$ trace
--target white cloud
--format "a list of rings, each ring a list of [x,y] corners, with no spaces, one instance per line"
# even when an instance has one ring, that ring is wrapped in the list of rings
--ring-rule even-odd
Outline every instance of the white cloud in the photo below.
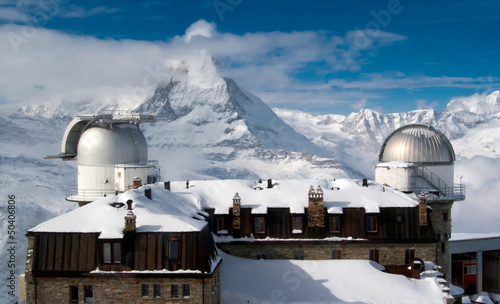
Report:
[[[429,102],[427,100],[423,99],[419,99],[415,101],[415,105],[416,104],[418,109],[433,109],[438,106],[438,102],[435,101]]]
[[[110,8],[103,6],[92,8],[86,8],[81,6],[73,5],[69,5],[64,7],[61,11],[60,17],[67,18],[78,18],[82,19],[90,16],[102,14],[111,14],[120,10],[117,8]]]
[[[460,88],[477,89],[483,87],[485,82],[489,81],[490,85],[493,86],[500,84],[500,79],[496,78],[494,79],[490,77],[487,79],[484,77],[456,77],[442,76],[438,77],[424,76],[407,76],[398,72],[396,73],[380,73],[364,74],[364,80],[347,81],[342,79],[334,79],[329,81],[329,84],[333,87],[337,87],[345,89],[369,89],[376,90],[399,89],[405,89],[409,90],[419,88]]]
[[[497,203],[500,195],[500,187],[499,189],[500,179],[498,173],[500,169],[500,164],[497,159],[480,156],[476,156],[472,158],[461,158],[455,164],[455,172],[460,175],[463,175],[463,182],[467,185],[466,194],[466,200],[461,202],[456,202],[453,206],[452,211],[453,224],[453,231],[460,232],[499,232],[498,219],[491,214],[500,214],[500,204]]]
[[[95,15],[102,14],[111,14],[120,10],[117,8],[109,8],[104,6],[92,7],[86,7],[73,4],[68,1],[58,1],[22,0],[20,1],[6,0],[0,3],[0,22],[23,24],[31,26],[43,27],[55,17],[66,18],[84,18]]]
[[[214,23],[212,22],[208,22],[202,19],[201,19],[189,26],[189,28],[187,29],[183,38],[185,42],[190,42],[193,37],[200,36],[208,38],[211,38],[216,32],[216,27]]]
[[[319,104],[358,103],[366,100],[367,94],[359,94],[354,98],[346,98],[331,95],[331,89],[321,81],[306,84],[296,78],[296,74],[309,73],[322,75],[338,71],[359,69],[361,65],[358,59],[363,54],[362,50],[354,49],[350,52],[346,38],[313,31],[291,32],[248,33],[243,35],[217,32],[214,24],[201,20],[188,27],[184,36],[177,36],[167,42],[102,39],[93,37],[72,35],[39,27],[8,25],[0,26],[0,40],[9,42],[0,45],[0,69],[10,72],[0,74],[0,97],[4,103],[19,104],[70,101],[114,99],[126,103],[138,103],[151,95],[158,84],[169,80],[173,72],[170,68],[174,62],[180,62],[199,57],[201,49],[220,60],[225,75],[233,77],[245,88],[273,104],[298,102],[302,103],[306,100],[314,100]],[[385,43],[392,38],[389,33],[378,34]],[[288,90],[302,87],[301,94]]]
[[[29,16],[15,8],[16,7],[0,7],[0,22],[27,22],[28,19],[29,21]]]

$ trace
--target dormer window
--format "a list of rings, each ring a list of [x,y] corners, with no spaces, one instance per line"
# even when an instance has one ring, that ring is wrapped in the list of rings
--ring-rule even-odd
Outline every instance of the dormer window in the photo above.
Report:
[[[332,233],[339,233],[340,231],[340,216],[330,216],[329,219],[329,232]]]
[[[177,240],[169,240],[168,243],[168,260],[173,262],[178,260],[179,258],[179,241]]]
[[[264,217],[256,217],[255,220],[255,233],[265,233],[265,221]]]
[[[303,228],[302,223],[302,217],[300,216],[295,216],[293,217],[292,218],[292,223],[293,233],[301,233]]]
[[[368,216],[367,217],[367,232],[378,232],[378,228],[377,217],[376,215],[370,215]]]
[[[120,264],[121,262],[121,243],[119,242],[103,242],[102,245],[102,262],[105,264]]]

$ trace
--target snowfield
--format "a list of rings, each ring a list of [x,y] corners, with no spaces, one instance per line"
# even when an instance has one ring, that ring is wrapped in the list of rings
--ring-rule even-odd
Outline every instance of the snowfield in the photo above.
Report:
[[[286,260],[254,260],[239,258],[220,252],[223,260],[221,268],[221,304],[262,304],[281,303],[286,304],[325,303],[378,303],[390,304],[419,303],[445,303],[445,295],[435,278],[429,277],[420,280],[410,279],[400,275],[395,275],[382,272],[383,266],[372,261],[362,260],[334,260],[312,261]]]

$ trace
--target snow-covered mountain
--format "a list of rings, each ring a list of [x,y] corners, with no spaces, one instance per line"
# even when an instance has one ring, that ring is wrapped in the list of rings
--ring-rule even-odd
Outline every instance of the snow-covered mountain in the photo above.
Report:
[[[150,149],[151,158],[160,160],[165,169],[164,177],[171,179],[210,178],[288,178],[338,176],[347,176],[353,170],[342,165],[340,161],[332,157],[331,152],[319,147],[280,119],[262,100],[241,88],[233,79],[221,77],[213,60],[208,60],[204,64],[182,63],[177,68],[185,74],[180,76],[181,80],[172,79],[168,84],[158,87],[154,95],[138,107],[136,111],[153,113],[167,120],[143,127]]]
[[[455,182],[463,181],[467,187],[466,200],[455,204],[452,210],[453,232],[499,232],[496,217],[491,215],[500,213],[500,206],[497,202],[500,195],[500,128],[500,90],[489,94],[476,94],[451,100],[441,113],[430,110],[419,110],[403,113],[382,114],[365,109],[347,116],[326,114],[322,115],[279,109],[273,109],[282,119],[313,142],[327,150],[347,164],[367,176],[374,177],[374,167],[378,161],[378,153],[383,141],[393,130],[410,123],[423,123],[432,125],[445,134],[451,141],[457,157],[455,164]]]
[[[366,109],[348,116],[330,114],[318,115],[297,111],[269,108],[262,100],[240,87],[234,80],[222,77],[215,61],[201,58],[199,62],[180,62],[171,81],[158,87],[152,96],[140,104],[123,108],[119,101],[67,103],[23,107],[17,113],[0,113],[0,140],[0,194],[5,198],[14,194],[16,207],[16,240],[18,244],[16,255],[16,274],[22,273],[25,259],[25,245],[24,234],[27,229],[47,219],[77,206],[64,200],[66,187],[76,184],[76,163],[42,159],[46,155],[59,153],[63,133],[70,120],[76,115],[111,110],[134,110],[156,114],[166,119],[153,124],[142,124],[141,127],[148,141],[150,158],[159,160],[164,180],[227,178],[257,179],[262,178],[310,178],[373,177],[374,167],[378,159],[378,151],[385,137],[398,127],[410,123],[426,123],[435,126],[450,138],[457,154],[456,181],[461,174],[467,187],[467,201],[456,203],[453,211],[454,231],[499,232],[493,214],[499,214],[500,208],[495,202],[500,194],[500,182],[497,172],[500,172],[500,91],[487,95],[475,95],[452,100],[441,114],[431,110],[421,110],[404,113],[382,114]],[[0,209],[2,231],[7,231],[7,204],[1,204]],[[0,288],[0,303],[11,303],[8,294],[3,284]],[[5,253],[8,234],[2,233],[0,237],[0,250]],[[0,255],[0,265],[6,265],[6,255]],[[471,220],[478,223],[470,228]],[[0,272],[5,273],[6,269],[0,267]]]

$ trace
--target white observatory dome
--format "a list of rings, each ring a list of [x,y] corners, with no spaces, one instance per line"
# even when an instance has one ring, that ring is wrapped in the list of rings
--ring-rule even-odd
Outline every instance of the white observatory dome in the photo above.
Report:
[[[392,162],[397,161],[409,163],[414,163],[415,165],[430,164],[428,165],[451,164],[455,161],[455,154],[451,144],[444,134],[430,126],[419,124],[411,124],[402,127],[396,130],[387,137],[382,146],[379,155],[379,162]]]
[[[78,164],[86,166],[106,165],[115,164],[127,164],[148,162],[148,152],[146,140],[138,126],[130,124],[116,124],[111,127],[93,127],[85,131],[82,135],[78,143],[77,154]]]

